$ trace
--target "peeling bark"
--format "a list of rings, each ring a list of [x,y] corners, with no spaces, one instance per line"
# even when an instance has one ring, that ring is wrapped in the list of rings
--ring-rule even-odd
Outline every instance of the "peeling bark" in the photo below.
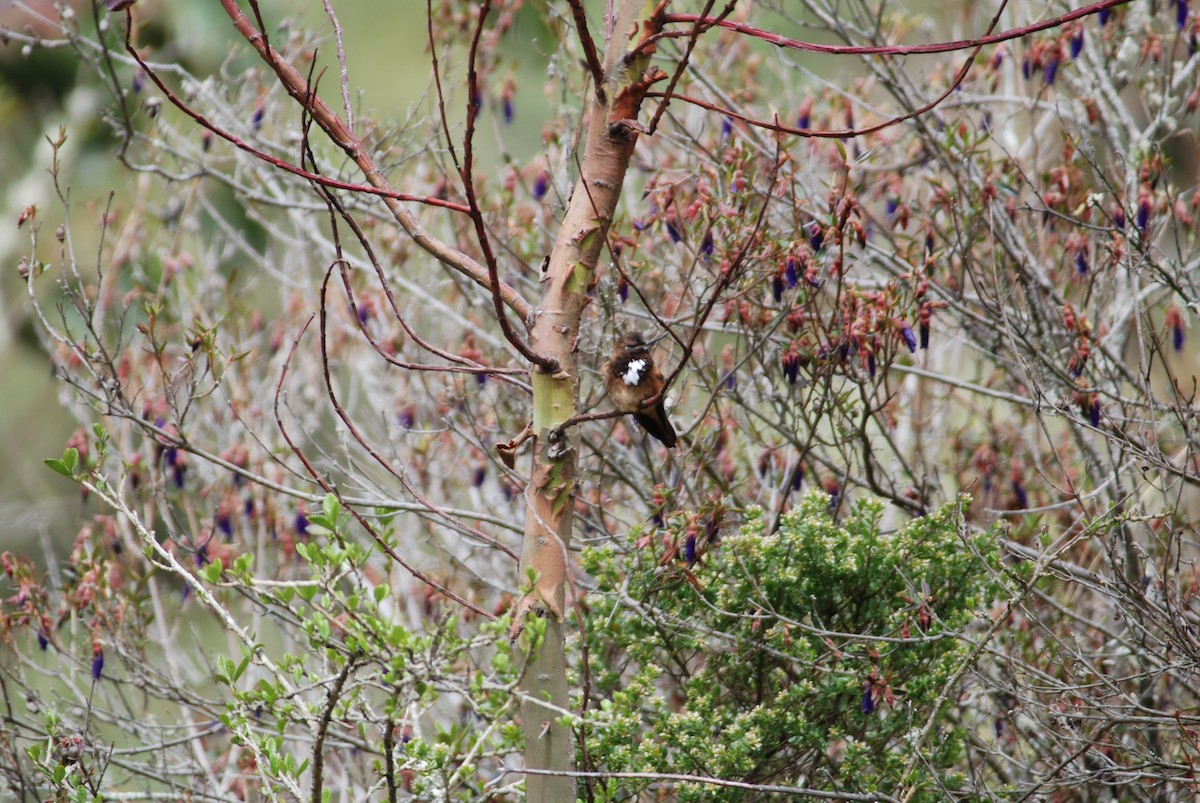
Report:
[[[546,616],[546,633],[532,652],[523,683],[522,719],[526,742],[527,767],[570,773],[574,768],[574,739],[572,729],[555,720],[570,707],[566,675],[564,614],[567,600],[570,543],[577,481],[578,434],[570,430],[557,441],[550,436],[556,427],[575,416],[579,403],[579,380],[576,347],[582,311],[586,306],[600,256],[638,136],[637,117],[647,90],[660,73],[647,69],[652,46],[633,54],[637,44],[658,30],[661,11],[652,3],[624,0],[605,54],[605,87],[591,96],[580,178],[574,188],[545,272],[541,302],[533,313],[531,345],[536,352],[556,359],[558,370],[553,374],[533,369],[534,410],[532,463],[526,497],[526,525],[520,566],[522,583],[534,571],[535,584],[518,605],[513,635],[519,635],[526,615]],[[527,776],[528,800],[534,803],[558,803],[575,800],[576,781],[572,776]]]

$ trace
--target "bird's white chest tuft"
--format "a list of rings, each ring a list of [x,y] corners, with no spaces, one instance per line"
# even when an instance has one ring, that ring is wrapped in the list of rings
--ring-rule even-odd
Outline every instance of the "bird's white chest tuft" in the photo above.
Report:
[[[627,366],[622,378],[624,382],[627,386],[635,386],[640,384],[648,365],[648,359],[636,359],[630,361]]]

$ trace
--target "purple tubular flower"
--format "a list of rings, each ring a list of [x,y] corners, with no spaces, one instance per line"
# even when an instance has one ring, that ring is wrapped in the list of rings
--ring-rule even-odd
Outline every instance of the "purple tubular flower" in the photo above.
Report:
[[[793,470],[791,477],[791,490],[795,492],[801,489],[803,482],[803,464],[797,463]]]
[[[1016,500],[1016,508],[1023,510],[1028,508],[1028,497],[1025,489],[1019,480],[1013,480],[1012,487]]]
[[[541,200],[547,194],[548,188],[548,181],[549,177],[547,172],[543,170],[536,176],[533,188],[533,195],[535,200]]]
[[[817,221],[813,221],[809,226],[809,232],[810,246],[814,252],[820,251],[823,245],[824,233],[822,228]]]
[[[233,533],[232,520],[228,513],[224,512],[219,512],[216,517],[216,522],[218,530],[227,538],[231,537]]]
[[[1186,24],[1189,14],[1189,7],[1188,0],[1177,0],[1176,5],[1176,9],[1177,13],[1176,18],[1177,29],[1183,30]]]
[[[486,470],[484,466],[480,466],[475,469],[473,479],[473,483],[476,488],[481,487],[486,477]]]
[[[1076,267],[1078,274],[1082,276],[1085,275],[1089,272],[1089,263],[1086,255],[1082,250],[1076,254]]]
[[[921,323],[919,326],[919,333],[920,347],[923,351],[928,349],[930,334],[930,326],[926,323]]]
[[[1116,228],[1123,231],[1126,226],[1126,217],[1123,208],[1119,207],[1114,211],[1113,221]]]
[[[789,385],[795,385],[797,381],[800,364],[799,355],[793,352],[788,352],[783,355],[782,365],[785,376]]]
[[[733,132],[733,121],[728,117],[723,118],[721,133],[723,139],[727,137]]]
[[[915,353],[917,346],[917,340],[911,325],[906,320],[900,324],[900,331],[910,352]]]
[[[781,302],[784,289],[784,278],[776,274],[772,280],[772,291],[773,297],[776,303]]]
[[[1176,323],[1172,328],[1172,341],[1173,347],[1176,352],[1181,352],[1185,341],[1185,334],[1184,329],[1181,323]]]
[[[515,113],[514,106],[511,99],[506,97],[503,101],[503,119],[506,124],[510,124],[514,121]]]
[[[301,511],[296,514],[294,521],[294,528],[297,534],[302,535],[306,535],[309,522],[307,515]]]
[[[666,227],[668,235],[673,243],[678,243],[682,238],[681,232],[673,219],[666,219]]]
[[[1101,420],[1101,406],[1098,397],[1093,397],[1089,410],[1089,422],[1094,427],[1099,427]]]
[[[691,565],[695,563],[697,558],[696,549],[696,535],[690,532],[685,538],[684,553],[687,564]]]
[[[1057,70],[1059,65],[1059,61],[1057,57],[1052,57],[1045,66],[1044,71],[1045,78],[1047,85],[1053,85],[1056,77]]]
[[[629,283],[622,277],[618,282],[617,290],[619,299],[623,303],[627,301],[629,294]]]
[[[702,255],[711,257],[715,250],[715,246],[711,230],[706,233],[701,245],[700,251]]]
[[[872,692],[872,687],[868,684],[864,690],[861,702],[861,710],[864,715],[868,715],[872,714],[875,708],[875,703]]]
[[[799,278],[798,270],[796,261],[794,257],[789,256],[785,263],[785,279],[789,288],[795,287],[798,282]]]
[[[1032,75],[1032,62],[1028,54],[1023,57],[1022,66],[1022,73],[1025,80],[1029,80]]]
[[[39,627],[37,634],[37,640],[39,648],[43,652],[47,650],[49,642],[48,635],[44,628],[45,627]]]
[[[1112,13],[1110,8],[1106,8],[1099,11],[1098,16],[1099,24],[1104,27],[1108,22],[1110,18]]]
[[[1084,30],[1081,26],[1070,39],[1070,54],[1072,59],[1077,59],[1083,49],[1084,41]]]
[[[91,667],[91,676],[95,682],[101,679],[104,663],[104,658],[103,651],[98,648],[94,651],[94,656]]]

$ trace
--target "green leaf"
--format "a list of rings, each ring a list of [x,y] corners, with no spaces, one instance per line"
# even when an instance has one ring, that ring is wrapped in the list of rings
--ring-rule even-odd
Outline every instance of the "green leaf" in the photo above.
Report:
[[[44,460],[45,464],[58,473],[70,478],[74,478],[79,460],[79,454],[77,449],[72,447],[65,450],[62,459],[57,459],[49,458]]]

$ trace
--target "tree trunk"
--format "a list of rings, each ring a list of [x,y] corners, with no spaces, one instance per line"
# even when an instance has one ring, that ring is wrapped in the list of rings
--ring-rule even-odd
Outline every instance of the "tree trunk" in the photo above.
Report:
[[[534,398],[534,443],[520,571],[522,584],[535,575],[534,589],[521,600],[514,627],[519,630],[528,614],[547,618],[545,636],[535,645],[524,675],[522,713],[527,768],[572,773],[575,749],[572,728],[560,723],[561,712],[570,709],[566,672],[564,613],[569,569],[568,559],[576,491],[578,434],[569,430],[561,442],[551,441],[552,430],[578,413],[579,382],[576,350],[580,321],[637,138],[636,129],[621,122],[634,122],[651,81],[646,78],[650,49],[626,62],[626,54],[658,26],[651,1],[623,0],[606,50],[604,93],[592,92],[580,177],[574,189],[543,278],[544,292],[532,326],[531,343],[535,352],[554,357],[559,369],[553,373],[534,369],[532,379]],[[576,780],[569,775],[528,775],[527,798],[532,803],[562,803],[575,800]]]

